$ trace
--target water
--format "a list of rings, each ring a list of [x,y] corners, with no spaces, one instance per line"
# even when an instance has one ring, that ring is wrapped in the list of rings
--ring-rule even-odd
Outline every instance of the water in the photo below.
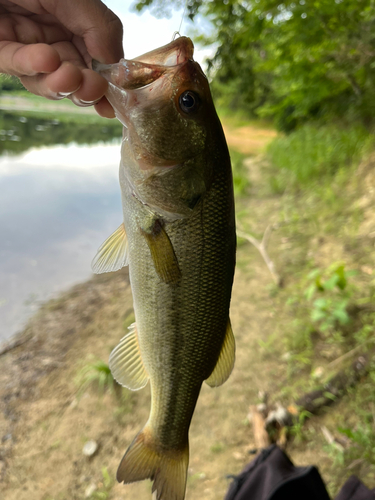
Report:
[[[42,302],[75,284],[91,277],[90,263],[100,245],[122,222],[120,192],[118,181],[118,167],[120,155],[120,139],[113,140],[114,130],[108,132],[108,144],[94,142],[106,136],[102,126],[77,126],[73,124],[62,124],[57,121],[16,117],[0,114],[0,341],[8,338],[22,328],[26,321]],[[77,145],[77,141],[94,143]],[[121,130],[117,127],[117,136]]]

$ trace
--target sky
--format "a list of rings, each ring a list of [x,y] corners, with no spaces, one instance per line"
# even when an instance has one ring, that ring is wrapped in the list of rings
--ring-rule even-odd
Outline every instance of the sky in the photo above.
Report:
[[[132,58],[166,44],[172,41],[174,32],[179,31],[181,35],[190,35],[193,25],[189,19],[185,16],[180,30],[180,26],[183,13],[183,9],[177,11],[171,10],[171,17],[168,19],[156,19],[147,8],[140,15],[132,12],[131,6],[135,4],[135,0],[103,0],[106,5],[121,19],[124,27],[124,49],[126,58]],[[195,48],[194,60],[203,65],[204,58],[211,54],[211,50],[206,48],[202,49],[197,46]],[[197,19],[194,26],[200,21]]]

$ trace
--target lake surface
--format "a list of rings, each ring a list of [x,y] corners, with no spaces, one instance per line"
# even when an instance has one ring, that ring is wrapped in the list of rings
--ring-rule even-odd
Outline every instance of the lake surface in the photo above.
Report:
[[[41,303],[73,285],[88,279],[92,275],[90,265],[98,247],[122,223],[122,215],[118,171],[120,156],[120,138],[113,139],[114,130],[102,126],[63,124],[55,120],[44,120],[21,117],[12,117],[7,121],[2,112],[0,119],[0,341],[10,337],[24,326],[27,320]],[[97,143],[98,139],[107,139],[107,143]],[[120,129],[116,127],[117,136]]]

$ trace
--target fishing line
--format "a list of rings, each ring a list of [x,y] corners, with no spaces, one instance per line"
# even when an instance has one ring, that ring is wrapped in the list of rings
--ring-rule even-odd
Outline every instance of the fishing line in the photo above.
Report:
[[[180,32],[182,27],[182,25],[185,15],[187,7],[188,1],[189,0],[185,0],[184,10],[183,11],[181,20],[180,25],[178,31],[175,31],[173,34],[172,40],[173,42],[176,38],[178,36],[176,35],[181,36]]]

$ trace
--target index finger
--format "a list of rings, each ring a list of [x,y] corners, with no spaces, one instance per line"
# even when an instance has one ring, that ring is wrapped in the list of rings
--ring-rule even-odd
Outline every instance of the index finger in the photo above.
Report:
[[[119,18],[105,5],[99,0],[66,0],[63,2],[57,2],[53,0],[46,0],[43,4],[44,8],[58,19],[67,28],[76,35],[83,38],[88,52],[92,58],[105,63],[114,63],[119,61],[123,57],[122,38],[123,33],[122,24]]]
[[[0,43],[0,73],[5,73],[16,76],[33,76],[40,73],[50,73],[56,70],[60,65],[60,57],[57,51],[52,47],[46,44],[41,43],[26,45],[16,42],[4,41]]]

